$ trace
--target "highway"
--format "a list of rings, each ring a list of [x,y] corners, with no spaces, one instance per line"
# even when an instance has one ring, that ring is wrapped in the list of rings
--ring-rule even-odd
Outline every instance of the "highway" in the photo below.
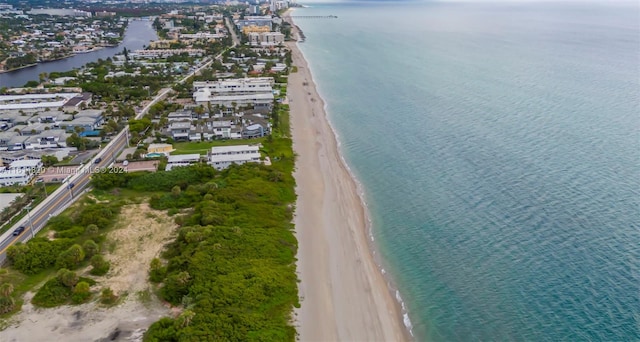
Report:
[[[100,168],[105,168],[112,164],[123,149],[128,146],[129,127],[127,126],[87,163],[78,169],[77,173],[69,177],[62,186],[51,194],[38,205],[30,210],[29,214],[24,217],[0,237],[0,266],[6,261],[6,250],[12,245],[18,242],[25,242],[30,239],[41,229],[45,226],[49,218],[59,214],[74,202],[77,197],[81,195],[90,183],[90,176]],[[136,114],[135,119],[141,119],[155,103],[165,98],[173,90],[170,88],[163,88],[158,93],[141,111]],[[177,83],[183,83],[191,77],[210,65],[216,59],[221,58],[222,52],[211,59],[205,59],[197,69],[180,79]],[[26,228],[19,236],[12,236],[13,231],[22,225]],[[100,162],[96,163],[99,158]]]

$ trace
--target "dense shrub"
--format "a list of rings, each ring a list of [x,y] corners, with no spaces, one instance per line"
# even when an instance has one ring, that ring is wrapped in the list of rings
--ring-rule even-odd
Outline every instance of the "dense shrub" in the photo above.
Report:
[[[69,303],[71,300],[74,293],[74,287],[66,286],[62,281],[58,275],[48,280],[38,291],[33,297],[32,302],[34,305],[42,307],[53,307]],[[89,284],[87,285],[92,286],[96,283],[92,279],[79,277],[77,283],[77,284],[84,283]]]
[[[68,248],[73,244],[73,240],[69,239],[57,239],[52,241],[42,238],[30,239],[26,244],[19,243],[10,247],[7,251],[7,256],[13,267],[18,270],[26,274],[35,274],[54,265],[58,257],[58,255]]]
[[[61,231],[57,231],[55,234],[55,238],[75,238],[80,236],[84,234],[85,233],[85,229],[84,228],[79,226],[76,226],[69,229]]]
[[[90,261],[92,268],[90,271],[90,274],[100,276],[104,275],[109,271],[110,267],[110,263],[106,260],[105,260],[103,256],[98,254],[93,256]]]
[[[65,268],[70,269],[74,269],[79,266],[79,265],[85,258],[85,253],[82,247],[77,244],[73,244],[70,248],[63,252],[59,254],[56,263],[56,268],[60,269]]]

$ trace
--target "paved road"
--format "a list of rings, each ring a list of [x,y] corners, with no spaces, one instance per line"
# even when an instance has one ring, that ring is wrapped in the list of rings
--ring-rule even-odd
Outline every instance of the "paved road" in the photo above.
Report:
[[[119,154],[128,144],[129,127],[126,127],[102,149],[98,153],[91,161],[78,169],[78,173],[70,177],[64,184],[37,206],[31,210],[30,214],[23,218],[8,231],[0,237],[0,265],[6,261],[6,249],[17,242],[25,242],[45,226],[49,218],[57,215],[65,209],[85,190],[89,183],[91,174],[95,172],[97,168],[103,168],[111,165]],[[139,119],[144,116],[153,105],[167,96],[173,90],[170,88],[163,88],[158,93],[141,111],[136,114],[135,119]],[[183,83],[191,77],[210,65],[216,59],[221,58],[222,52],[213,58],[203,60],[203,64],[191,73],[181,79],[176,83]],[[22,225],[26,228],[19,236],[12,236],[13,231]],[[100,157],[100,163],[95,162]],[[234,38],[234,46],[236,45]]]
[[[4,261],[6,249],[18,241],[26,241],[29,239],[45,225],[49,218],[58,214],[71,204],[73,199],[82,193],[89,183],[91,174],[98,172],[98,168],[104,168],[111,164],[117,155],[126,145],[126,136],[121,133],[107,146],[98,153],[98,157],[102,160],[98,163],[93,162],[80,168],[78,173],[72,176],[59,188],[37,207],[32,209],[30,213],[17,224],[9,231],[3,235],[0,244],[0,263]],[[18,236],[13,236],[12,233],[18,226],[24,226],[25,230]]]

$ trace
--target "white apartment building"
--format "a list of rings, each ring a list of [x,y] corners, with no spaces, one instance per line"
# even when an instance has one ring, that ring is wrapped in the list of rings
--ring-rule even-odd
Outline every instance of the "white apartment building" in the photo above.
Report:
[[[13,95],[0,95],[0,110],[20,110],[33,109],[57,107],[61,107],[71,100],[73,98],[80,95],[79,93],[50,93],[48,94],[35,94]]]
[[[274,79],[270,77],[262,77],[260,78],[248,78],[201,82],[193,82],[194,91],[193,98],[198,105],[202,104],[221,105],[227,107],[251,105],[255,107],[270,107],[274,100],[273,89]]]
[[[31,180],[32,176],[25,170],[20,170],[4,169],[0,171],[0,185],[4,186],[19,185],[26,185]]]
[[[248,34],[249,41],[251,46],[277,46],[284,43],[284,34],[277,32],[252,32]]]
[[[167,163],[165,170],[168,171],[175,167],[187,166],[198,163],[200,160],[200,154],[186,154],[184,155],[172,155],[168,156]]]
[[[238,145],[234,146],[228,146],[212,147],[210,154],[208,156],[208,163],[217,170],[222,170],[229,167],[232,164],[238,164],[240,165],[249,162],[260,162],[260,158],[261,156],[259,151],[260,145]]]
[[[193,82],[193,87],[195,92],[204,89],[208,89],[214,94],[243,94],[261,92],[271,92],[274,84],[274,79],[271,77],[258,77],[256,78],[250,78],[230,79],[215,81],[207,81]]]

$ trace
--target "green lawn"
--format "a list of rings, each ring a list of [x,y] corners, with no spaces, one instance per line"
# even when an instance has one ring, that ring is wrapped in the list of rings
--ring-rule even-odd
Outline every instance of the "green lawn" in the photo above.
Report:
[[[203,155],[210,151],[211,147],[220,146],[229,146],[238,145],[253,144],[262,143],[265,138],[257,138],[253,139],[241,139],[219,140],[196,142],[182,142],[174,143],[173,146],[176,150],[171,154],[193,154],[197,153]]]

